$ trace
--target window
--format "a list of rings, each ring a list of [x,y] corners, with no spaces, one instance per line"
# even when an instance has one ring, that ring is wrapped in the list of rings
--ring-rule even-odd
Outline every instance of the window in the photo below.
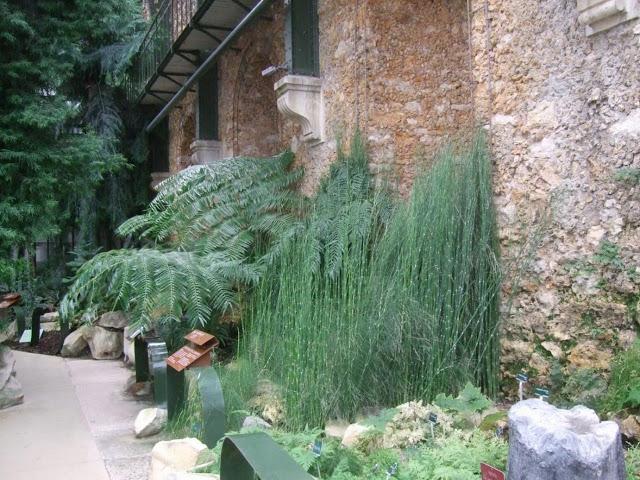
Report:
[[[287,59],[292,73],[298,75],[319,76],[319,50],[318,46],[319,40],[318,25],[317,0],[288,0],[289,6],[287,28]]]
[[[217,64],[201,77],[198,84],[197,135],[197,140],[219,140],[218,127],[218,73]]]

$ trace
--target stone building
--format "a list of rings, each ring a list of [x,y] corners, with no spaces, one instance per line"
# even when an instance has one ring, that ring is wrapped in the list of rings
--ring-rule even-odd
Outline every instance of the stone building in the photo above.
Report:
[[[394,176],[402,194],[410,189],[417,157],[429,158],[445,141],[480,127],[487,130],[494,159],[494,184],[506,281],[503,296],[503,366],[506,377],[525,367],[542,382],[549,382],[553,371],[569,375],[577,369],[607,370],[613,353],[634,341],[637,327],[640,274],[640,188],[621,179],[627,168],[640,168],[640,0],[443,0],[146,0],[145,9],[152,21],[140,58],[154,54],[142,64],[133,93],[150,114],[155,164],[172,173],[191,164],[235,156],[267,156],[290,147],[306,171],[302,189],[309,195],[335,157],[338,138],[349,138],[357,126],[368,141],[373,173]]]

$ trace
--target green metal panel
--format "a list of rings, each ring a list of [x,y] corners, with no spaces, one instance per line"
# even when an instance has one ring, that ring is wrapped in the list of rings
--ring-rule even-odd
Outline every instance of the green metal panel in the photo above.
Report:
[[[167,399],[168,418],[171,419],[175,418],[181,412],[184,407],[185,399],[185,376],[184,371],[179,372],[168,366],[167,371],[166,391]]]
[[[292,70],[294,74],[319,76],[318,30],[317,0],[292,0],[290,8],[291,30]]]
[[[221,480],[253,480],[257,477],[261,480],[313,480],[313,477],[306,472],[270,437],[264,433],[253,433],[255,434],[233,435],[227,436],[224,441],[221,454]]]
[[[136,373],[136,382],[143,382],[148,381],[150,377],[147,343],[139,335],[134,338],[135,371]]]
[[[218,125],[218,69],[216,64],[199,79],[198,84],[198,113],[197,138],[200,140],[219,140]]]
[[[203,442],[210,448],[214,448],[219,440],[224,437],[226,428],[225,423],[225,409],[223,393],[221,383],[217,374],[214,368],[209,367],[207,368],[197,368],[192,370],[199,389],[200,397],[202,401],[203,431]]]
[[[162,341],[148,341],[147,344],[149,363],[151,372],[153,376],[154,402],[159,408],[167,408],[167,367],[166,363],[167,353],[166,343]]]

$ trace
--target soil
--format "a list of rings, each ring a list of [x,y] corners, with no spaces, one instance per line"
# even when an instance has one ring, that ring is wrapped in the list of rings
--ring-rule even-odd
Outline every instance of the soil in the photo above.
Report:
[[[6,342],[8,346],[15,350],[48,355],[58,355],[62,346],[64,339],[62,333],[59,331],[49,331],[44,332],[37,346],[32,346],[28,343],[19,343],[16,341],[12,341]]]

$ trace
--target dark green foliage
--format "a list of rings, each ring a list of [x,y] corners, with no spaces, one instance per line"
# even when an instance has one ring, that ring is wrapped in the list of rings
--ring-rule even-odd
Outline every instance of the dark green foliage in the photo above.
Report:
[[[125,160],[113,147],[114,139],[120,132],[121,126],[116,107],[100,91],[100,84],[107,71],[92,68],[101,56],[98,52],[107,45],[130,38],[136,30],[137,6],[135,1],[65,2],[64,7],[55,0],[11,2],[3,0],[0,5],[0,49],[3,53],[0,75],[0,175],[3,179],[3,194],[0,200],[0,249],[23,247],[29,251],[31,242],[54,236],[64,231],[72,219],[76,201],[92,192],[104,176],[121,168]]]
[[[441,393],[437,395],[434,401],[435,404],[443,409],[463,413],[467,413],[480,412],[486,409],[492,405],[492,402],[486,396],[482,394],[481,390],[470,383],[467,383],[464,388],[456,398]]]
[[[616,355],[612,363],[611,370],[611,375],[606,396],[602,404],[602,410],[614,413],[626,408],[636,409],[640,409],[640,341],[636,341],[629,349]]]
[[[433,444],[427,444],[403,451],[384,449],[377,449],[365,454],[354,449],[342,448],[337,439],[323,438],[321,457],[317,457],[312,453],[311,446],[319,438],[320,430],[306,430],[294,434],[280,431],[266,431],[301,467],[318,479],[335,480],[387,480],[394,478],[405,480],[480,480],[480,463],[485,462],[504,470],[507,457],[507,444],[503,441],[477,431],[470,435],[455,433]],[[216,458],[220,456],[221,443],[215,448]],[[220,470],[217,465],[210,470],[216,473]]]
[[[287,243],[275,267],[256,289],[243,352],[257,367],[282,387],[289,426],[320,425],[330,417],[352,418],[366,406],[390,406],[416,399],[430,399],[439,391],[457,391],[470,381],[480,385],[495,394],[498,371],[497,324],[497,301],[499,282],[489,161],[484,145],[479,141],[465,154],[444,153],[431,171],[418,178],[410,200],[393,208],[387,196],[372,188],[364,147],[356,136],[349,156],[341,155],[314,200],[303,229]]]
[[[136,324],[169,328],[174,324],[184,327],[207,326],[236,303],[238,289],[255,284],[284,241],[298,228],[295,210],[299,205],[298,197],[290,188],[301,176],[300,170],[287,171],[294,157],[290,152],[268,159],[236,159],[217,163],[215,167],[200,166],[187,169],[167,180],[144,214],[130,219],[118,229],[123,236],[135,235],[142,248],[115,250],[98,254],[79,269],[74,282],[61,305],[60,311],[64,318],[71,319],[85,310],[125,310],[131,313]]]

